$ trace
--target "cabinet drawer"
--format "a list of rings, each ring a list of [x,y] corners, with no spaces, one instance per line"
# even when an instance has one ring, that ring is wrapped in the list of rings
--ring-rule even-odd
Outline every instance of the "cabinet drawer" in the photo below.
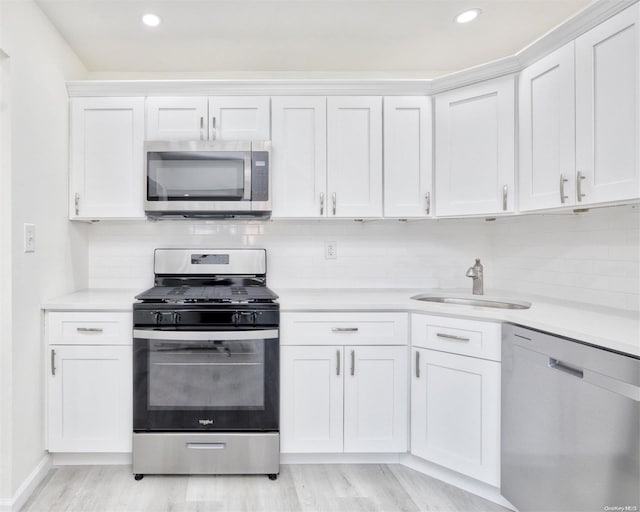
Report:
[[[334,313],[325,312],[321,313],[282,313],[281,318],[281,345],[406,345],[408,341],[408,315],[404,313]]]
[[[465,355],[497,361],[501,360],[501,323],[496,323],[416,314],[412,314],[412,346]]]
[[[88,345],[130,345],[132,341],[132,314],[128,312],[49,312],[47,316],[47,335],[49,344]]]

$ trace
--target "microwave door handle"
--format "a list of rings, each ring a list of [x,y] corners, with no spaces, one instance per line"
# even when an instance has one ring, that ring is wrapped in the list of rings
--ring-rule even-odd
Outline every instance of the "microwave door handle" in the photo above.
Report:
[[[247,201],[251,201],[252,176],[252,156],[250,152],[247,152],[244,158],[244,187],[243,200]]]

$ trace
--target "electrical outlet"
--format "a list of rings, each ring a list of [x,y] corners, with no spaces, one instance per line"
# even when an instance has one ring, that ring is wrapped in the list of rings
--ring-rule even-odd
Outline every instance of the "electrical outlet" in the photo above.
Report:
[[[325,259],[337,259],[337,242],[333,241],[327,241],[329,242],[325,242]]]
[[[24,225],[24,252],[27,253],[31,252],[35,252],[35,225],[26,223]]]

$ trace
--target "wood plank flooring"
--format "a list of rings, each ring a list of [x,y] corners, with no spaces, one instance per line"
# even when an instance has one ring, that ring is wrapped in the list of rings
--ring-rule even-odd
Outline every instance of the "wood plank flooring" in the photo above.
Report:
[[[413,512],[428,511],[503,512],[508,510],[493,503],[400,465],[368,464],[339,465],[282,465],[279,480],[271,481],[265,476],[146,476],[140,481],[134,481],[130,466],[71,466],[52,469],[23,508],[22,512],[60,511],[77,512],[277,512]]]

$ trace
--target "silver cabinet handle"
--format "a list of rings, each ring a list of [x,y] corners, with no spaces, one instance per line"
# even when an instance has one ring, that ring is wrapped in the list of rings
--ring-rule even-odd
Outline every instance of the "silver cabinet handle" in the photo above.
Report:
[[[582,191],[582,180],[586,180],[586,176],[581,172],[579,171],[577,172],[576,183],[576,192],[577,200],[578,202],[582,202],[582,198],[586,196],[585,195]]]
[[[337,199],[335,191],[332,195],[332,211],[334,216],[336,215],[337,203]]]
[[[352,377],[353,376],[355,375],[355,352],[353,349],[351,352],[351,367],[350,371]]]
[[[337,350],[336,353],[336,375],[339,376],[340,374],[340,358],[341,360],[340,354],[340,350]]]
[[[217,117],[213,116],[211,122],[211,132],[210,139],[212,140],[216,140],[216,118]]]
[[[204,118],[202,115],[200,118],[200,140],[204,140]]]
[[[415,372],[416,378],[420,378],[420,360],[419,362],[420,355],[419,351],[416,350],[415,355],[416,355],[415,362]]]
[[[458,341],[462,341],[466,342],[470,341],[470,338],[462,337],[444,333],[437,333],[436,335],[437,337],[449,340]]]
[[[426,201],[425,210],[427,215],[430,215],[430,192],[427,192],[425,196],[425,203]]]
[[[51,349],[51,373],[54,377],[55,375],[56,370],[55,361],[55,350],[53,349]]]
[[[332,327],[332,332],[336,333],[353,332],[358,332],[358,327],[334,327],[333,329]]]
[[[321,192],[320,195],[320,215],[323,216],[324,214],[325,199],[325,195],[324,192]]]
[[[560,174],[560,196],[561,204],[564,204],[566,199],[569,197],[565,195],[564,184],[569,181],[567,180],[569,179],[565,178],[563,174]]]
[[[99,333],[103,332],[103,328],[99,328],[81,327],[77,327],[77,332],[86,333]]]
[[[80,195],[79,193],[75,193],[74,208],[75,206],[75,215],[78,216],[79,214],[79,209]]]
[[[508,185],[504,185],[503,188],[503,211],[506,211],[507,209],[508,195]]]
[[[553,358],[549,358],[548,365],[550,368],[558,370],[571,375],[581,379],[585,376],[583,370],[576,368],[570,366],[563,363],[558,360]]]

